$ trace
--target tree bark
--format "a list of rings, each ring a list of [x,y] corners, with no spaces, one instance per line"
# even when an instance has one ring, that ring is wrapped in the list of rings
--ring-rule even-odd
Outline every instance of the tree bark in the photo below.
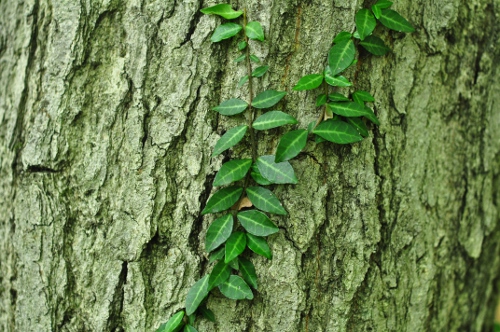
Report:
[[[29,0],[0,2],[0,331],[152,331],[183,306],[188,289],[210,269],[204,249],[204,236],[211,218],[199,215],[212,190],[211,182],[224,157],[209,158],[215,142],[225,130],[241,122],[242,118],[221,118],[209,108],[228,98],[247,98],[247,90],[235,88],[245,69],[232,61],[237,55],[235,42],[211,43],[209,36],[221,20],[198,12],[215,1]],[[499,292],[500,258],[500,58],[500,0],[443,1],[401,0],[394,7],[418,29],[410,35],[378,30],[394,52],[379,58],[361,52],[358,65],[347,73],[357,87],[371,92],[376,100],[374,109],[381,122],[362,143],[346,146],[309,142],[301,156],[293,162],[300,184],[274,189],[290,215],[273,218],[281,232],[270,237],[273,261],[254,257],[260,284],[254,301],[231,301],[214,291],[207,304],[216,314],[217,322],[197,321],[198,331],[479,331],[491,328]],[[290,90],[302,75],[321,72],[334,34],[343,30],[354,31],[354,13],[374,1],[234,0],[233,8],[247,8],[249,19],[263,23],[267,42],[250,46],[270,67],[270,73],[255,86],[256,92],[271,88],[290,92],[281,108],[299,119],[301,129],[318,117],[314,94]],[[258,135],[261,154],[274,152],[280,130]],[[235,156],[247,153],[244,145],[231,153]]]

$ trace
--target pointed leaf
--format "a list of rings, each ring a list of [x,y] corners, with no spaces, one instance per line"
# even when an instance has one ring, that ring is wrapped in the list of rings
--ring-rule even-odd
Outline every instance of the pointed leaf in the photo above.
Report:
[[[272,155],[265,155],[267,156],[262,156],[257,159],[256,164],[262,176],[273,183],[278,184],[296,184],[298,181],[294,173],[292,166],[287,162],[275,163],[275,157]]]
[[[233,226],[233,218],[231,214],[226,215],[221,217],[213,221],[209,227],[207,231],[205,242],[206,251],[210,252],[218,247],[222,244],[228,239],[231,234]]]
[[[156,331],[157,332],[175,332],[180,330],[184,324],[183,322],[183,318],[185,313],[184,311],[180,311],[172,316],[168,321],[160,326]]]
[[[239,42],[237,46],[238,46],[238,50],[242,51],[243,50],[247,47],[247,43],[246,41],[243,41]]]
[[[235,115],[243,112],[248,106],[248,104],[244,101],[243,100],[234,98],[235,99],[230,99],[221,103],[221,104],[217,106],[212,108],[214,110],[218,112],[223,115],[229,116],[231,115]]]
[[[222,247],[217,250],[211,253],[210,252],[209,259],[209,263],[212,263],[218,260],[220,260],[224,258],[225,252],[225,247]]]
[[[270,190],[257,186],[249,187],[246,190],[248,197],[254,206],[262,211],[276,214],[281,215],[286,215],[287,213],[281,204],[278,199]]]
[[[279,111],[270,111],[260,116],[256,119],[252,125],[253,128],[257,130],[265,130],[275,128],[287,124],[296,124],[299,122],[293,117],[283,112]]]
[[[327,101],[327,96],[326,94],[322,94],[318,96],[317,95],[316,103],[316,107],[319,107],[324,105]]]
[[[328,57],[328,63],[331,69],[333,76],[341,72],[345,69],[350,66],[354,59],[355,55],[355,49],[353,41],[351,39],[347,40],[344,40],[336,44],[330,49]]]
[[[222,260],[216,264],[212,270],[212,271],[209,278],[208,287],[209,291],[213,289],[215,287],[226,281],[229,277],[231,273],[231,268]]]
[[[308,131],[303,129],[299,130],[291,131],[283,135],[279,143],[277,148],[275,162],[287,161],[293,158],[299,154],[306,145],[307,141]]]
[[[219,140],[216,144],[214,148],[214,153],[213,151],[212,157],[217,155],[237,144],[244,136],[248,128],[245,124],[244,126],[239,126],[231,129],[226,132]]]
[[[378,0],[376,4],[372,6],[372,11],[377,19],[380,19],[380,17],[382,9],[385,9],[390,7],[393,3],[389,1],[385,0]]]
[[[260,237],[247,233],[247,247],[255,253],[265,257],[269,259],[272,259],[272,252],[267,242],[264,238]]]
[[[333,103],[328,104],[332,111],[334,113],[341,116],[348,117],[358,117],[363,116],[367,118],[375,124],[378,125],[380,124],[378,120],[372,110],[362,104],[359,104],[355,102],[339,102]]]
[[[263,177],[258,169],[257,165],[253,163],[252,168],[251,175],[255,182],[259,184],[260,185],[268,185],[272,184],[272,183]]]
[[[208,285],[209,275],[205,275],[205,276],[196,282],[191,288],[188,292],[186,299],[186,314],[190,315],[194,313],[198,307],[208,294]]]
[[[225,188],[221,189],[211,196],[201,214],[214,213],[219,212],[228,209],[236,203],[240,197],[243,190],[241,187],[235,186]]]
[[[232,37],[236,35],[240,30],[241,32],[242,27],[241,25],[233,23],[225,23],[216,28],[214,32],[211,37],[211,41],[215,43]]]
[[[376,26],[376,22],[375,18],[372,14],[368,9],[361,9],[356,13],[355,17],[355,21],[358,32],[361,40],[368,36],[372,33]]]
[[[215,186],[220,186],[224,185],[229,184],[235,181],[238,181],[244,178],[250,168],[252,164],[252,159],[243,159],[241,160],[232,160],[222,165],[221,169],[220,169],[215,178],[213,184]]]
[[[182,332],[198,332],[192,325],[188,324],[186,326],[185,324],[184,331]]]
[[[262,41],[264,41],[264,33],[262,27],[260,23],[256,21],[254,21],[248,23],[245,28],[246,36],[251,39]]]
[[[380,123],[378,119],[374,113],[372,109],[366,106],[364,106],[365,112],[367,113],[363,116],[368,119],[373,123],[376,125],[380,125]]]
[[[286,94],[286,92],[282,91],[271,90],[267,90],[267,91],[262,92],[255,97],[252,102],[252,106],[259,109],[271,107],[278,103]]]
[[[255,69],[252,73],[252,76],[255,77],[260,77],[264,75],[267,71],[269,67],[270,66],[265,65],[264,66],[260,66]]]
[[[320,86],[323,81],[323,75],[321,74],[310,74],[312,75],[307,75],[301,78],[297,84],[293,87],[293,90],[297,91],[310,90],[314,89]]]
[[[379,20],[382,24],[388,28],[396,31],[409,33],[415,31],[414,27],[404,18],[400,14],[393,10],[389,9],[382,10]]]
[[[355,117],[357,118],[349,118],[347,119],[348,123],[355,127],[358,131],[363,137],[367,137],[368,135],[368,129],[366,126],[366,125],[361,118]]]
[[[200,307],[199,308],[203,316],[209,320],[209,321],[214,322],[216,321],[214,313],[204,305]]]
[[[211,14],[218,15],[226,19],[234,19],[242,15],[244,13],[241,11],[234,11],[230,5],[226,4],[221,4],[201,9],[200,11],[205,14]]]
[[[255,63],[260,63],[260,60],[256,55],[252,54],[250,56],[250,60]]]
[[[241,55],[234,60],[234,62],[238,63],[244,60],[245,60],[246,56],[246,54],[243,54]]]
[[[226,242],[225,249],[225,259],[224,261],[226,264],[238,256],[244,251],[246,244],[246,240],[245,233],[241,232],[234,232],[229,238]]]
[[[257,277],[254,265],[253,264],[250,260],[245,259],[244,257],[240,257],[239,260],[240,271],[243,278],[249,285],[255,289],[257,289]]]
[[[357,142],[363,139],[355,128],[347,123],[339,120],[332,120],[330,119],[319,124],[313,132],[314,133],[331,142],[339,144],[348,144]]]
[[[369,93],[367,91],[361,90],[359,90],[353,93],[353,100],[358,103],[364,105],[364,102],[374,102],[375,100],[373,96]]]
[[[242,77],[238,83],[238,85],[236,85],[240,88],[241,87],[248,81],[249,77],[250,76],[246,75]]]
[[[369,52],[377,56],[381,56],[386,54],[386,53],[390,51],[390,50],[385,44],[382,39],[376,36],[367,36],[364,41],[360,42],[361,45]]]
[[[347,97],[339,93],[332,93],[331,95],[330,93],[328,97],[330,101],[335,101],[333,102],[342,101],[351,101]]]
[[[338,43],[342,41],[348,40],[352,38],[352,34],[348,32],[342,31],[334,38],[333,43],[337,44]]]
[[[236,300],[249,299],[249,300],[253,299],[253,294],[250,288],[241,277],[235,275],[231,275],[229,279],[226,282],[219,286],[219,289],[223,295],[230,299]]]
[[[245,229],[248,232],[257,236],[267,236],[275,233],[279,231],[279,228],[263,213],[259,211],[255,210],[249,210],[238,213],[237,217],[241,224]]]
[[[239,270],[239,267],[238,258],[234,258],[236,259],[231,260],[228,264],[231,268],[235,270]]]
[[[352,83],[347,79],[343,76],[339,75],[332,75],[332,72],[329,66],[328,66],[325,71],[325,79],[326,83],[332,86],[338,86],[343,87],[352,86]]]
[[[196,317],[196,315],[194,314],[192,314],[188,316],[188,324],[192,324],[190,325],[194,324]]]

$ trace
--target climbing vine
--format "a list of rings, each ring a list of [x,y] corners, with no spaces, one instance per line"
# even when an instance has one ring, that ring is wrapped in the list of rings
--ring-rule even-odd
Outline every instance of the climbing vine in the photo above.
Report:
[[[268,110],[276,107],[287,92],[268,89],[258,93],[254,92],[254,80],[264,76],[270,67],[261,64],[261,60],[251,52],[252,45],[265,39],[263,28],[258,21],[247,22],[246,10],[236,11],[226,3],[202,9],[201,13],[219,16],[229,21],[218,26],[211,36],[211,41],[217,43],[235,37],[240,38],[236,45],[241,54],[233,61],[244,64],[247,73],[239,80],[238,87],[248,84],[247,100],[235,98],[224,101],[212,109],[225,117],[243,114],[246,118],[246,123],[227,130],[215,145],[212,155],[214,157],[233,147],[247,137],[251,158],[230,160],[222,165],[213,182],[213,187],[222,187],[209,198],[201,214],[218,214],[207,230],[205,246],[213,270],[195,283],[188,292],[184,310],[179,311],[158,328],[159,332],[178,331],[183,328],[185,332],[197,331],[193,325],[198,313],[215,322],[215,314],[204,304],[211,291],[216,288],[226,297],[233,300],[252,300],[258,287],[258,280],[255,267],[251,260],[252,252],[272,260],[272,253],[265,237],[279,231],[267,214],[284,215],[288,214],[277,197],[265,186],[279,184],[296,184],[298,180],[289,161],[298,155],[305,147],[309,136],[317,142],[327,141],[339,144],[349,144],[358,142],[369,135],[366,120],[377,126],[379,121],[369,104],[375,101],[371,94],[362,90],[353,91],[349,97],[340,93],[338,89],[352,87],[352,82],[341,74],[356,63],[356,45],[360,45],[373,55],[381,56],[390,51],[382,39],[373,34],[378,22],[390,29],[401,32],[413,32],[414,28],[409,22],[395,11],[390,9],[392,1],[380,0],[370,9],[360,9],[355,16],[356,29],[354,33],[343,31],[337,34],[329,51],[325,69],[320,73],[309,74],[301,78],[293,88],[294,91],[317,90],[316,106],[320,111],[318,120],[310,123],[307,129],[299,129],[288,131],[281,137],[274,155],[257,156],[257,132],[288,125],[293,126],[299,122],[293,117],[280,110]],[[240,19],[241,24],[232,22],[236,19]]]

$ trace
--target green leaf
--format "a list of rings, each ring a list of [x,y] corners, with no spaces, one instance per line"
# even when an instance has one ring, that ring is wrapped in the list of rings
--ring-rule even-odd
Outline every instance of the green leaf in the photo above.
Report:
[[[225,247],[223,247],[213,252],[209,255],[209,263],[212,263],[216,261],[224,258],[225,252]]]
[[[174,332],[178,331],[184,326],[183,319],[185,313],[184,311],[180,311],[172,316],[168,321],[160,326],[156,331],[157,332]]]
[[[333,76],[341,72],[351,65],[354,59],[355,55],[355,49],[353,41],[350,39],[348,40],[344,40],[336,44],[330,49],[328,57],[328,63],[331,69]]]
[[[243,41],[239,42],[237,46],[238,46],[238,50],[242,51],[243,50],[247,47],[247,43],[246,41]]]
[[[214,148],[214,153],[213,151],[212,157],[217,155],[237,144],[244,136],[248,128],[245,124],[244,126],[239,126],[231,129],[226,132],[219,140],[216,144]]]
[[[240,31],[241,31],[242,27],[241,25],[233,23],[225,23],[216,28],[214,32],[211,37],[211,41],[215,43],[230,38],[234,36]]]
[[[257,186],[256,186],[246,188],[246,192],[250,200],[255,207],[263,211],[280,215],[286,215],[287,213],[277,198],[270,190]]]
[[[381,56],[386,54],[386,53],[390,51],[390,50],[385,44],[382,39],[376,36],[367,36],[364,41],[360,42],[361,45],[369,52],[377,56]]]
[[[226,242],[225,249],[225,259],[224,261],[226,264],[241,254],[244,250],[246,246],[246,240],[245,233],[241,232],[234,232],[229,238]]]
[[[260,60],[256,55],[252,54],[250,56],[250,60],[255,63],[260,63]]]
[[[283,125],[290,124],[296,124],[299,122],[293,117],[283,112],[279,111],[270,111],[260,116],[253,122],[252,127],[257,130],[265,130],[275,128]]]
[[[212,270],[212,271],[209,278],[208,287],[209,291],[213,289],[215,287],[226,281],[229,277],[231,273],[231,268],[222,260],[216,264]]]
[[[380,124],[378,120],[372,110],[364,106],[364,104],[359,104],[355,102],[340,102],[336,103],[330,103],[329,105],[333,113],[341,116],[348,117],[358,117],[363,116],[367,118],[375,124],[378,125]]]
[[[263,177],[260,173],[257,166],[254,164],[252,167],[251,175],[252,177],[255,181],[257,183],[260,185],[268,185],[272,184],[272,183]]]
[[[244,75],[246,76],[242,77],[238,83],[238,87],[240,88],[241,87],[248,81],[249,77],[248,75]]]
[[[219,289],[223,295],[230,299],[236,300],[249,299],[249,300],[253,299],[253,294],[250,288],[241,277],[235,275],[231,275],[229,279],[226,282],[219,286]]]
[[[269,246],[264,238],[252,235],[252,234],[247,233],[247,247],[255,253],[265,257],[269,259],[272,259],[272,252]]]
[[[339,93],[332,93],[331,95],[330,93],[328,97],[330,101],[335,101],[333,102],[342,101],[351,101],[347,97]]]
[[[358,90],[353,93],[353,100],[358,103],[364,105],[364,102],[374,102],[375,100],[373,96],[369,93],[366,91],[362,90]]]
[[[308,131],[301,129],[299,130],[291,131],[283,135],[278,145],[276,153],[276,157],[275,161],[278,162],[289,160],[293,158],[299,154],[306,145],[307,141]]]
[[[263,213],[259,211],[255,210],[247,210],[237,214],[237,217],[241,224],[245,229],[248,232],[257,236],[267,236],[275,233],[279,231],[279,228]]]
[[[241,160],[232,160],[222,165],[221,169],[218,172],[214,180],[213,185],[216,186],[220,186],[232,183],[232,182],[237,181],[243,179],[249,170],[252,164],[252,159],[243,159]]]
[[[374,113],[372,109],[366,106],[364,106],[365,112],[367,113],[363,116],[368,119],[373,123],[376,125],[380,125],[380,123],[378,119]]]
[[[352,34],[348,32],[344,31],[342,31],[334,38],[333,43],[338,43],[342,41],[348,40],[352,38]]]
[[[331,120],[331,119],[322,122],[317,126],[313,132],[314,133],[331,142],[339,144],[348,144],[357,142],[363,139],[355,128],[347,123],[339,120]]]
[[[244,280],[252,287],[257,290],[257,278],[258,280],[256,273],[255,268],[253,264],[250,260],[243,258],[245,257],[240,257],[239,260],[240,271]]]
[[[415,31],[414,27],[404,18],[400,14],[393,10],[389,9],[382,10],[379,20],[382,24],[388,28],[396,31],[409,33]]]
[[[348,79],[343,76],[339,75],[332,75],[332,72],[329,66],[328,66],[325,71],[325,79],[326,83],[332,86],[338,86],[343,87],[352,86],[352,84]]]
[[[316,121],[312,121],[308,124],[308,128],[307,130],[309,134],[312,133],[313,130],[316,124]]]
[[[222,244],[228,239],[231,234],[233,227],[233,218],[231,214],[228,214],[219,218],[218,218],[212,222],[207,231],[205,242],[206,251],[210,252],[218,247]]]
[[[355,21],[358,32],[361,40],[368,36],[372,33],[376,26],[376,21],[374,17],[371,12],[367,9],[361,9],[356,13],[355,17]]]
[[[192,324],[190,325],[194,324],[196,317],[196,315],[194,314],[192,314],[188,316],[188,324]]]
[[[199,307],[199,308],[203,316],[209,320],[209,321],[214,322],[216,321],[214,313],[204,305],[202,306]]]
[[[255,40],[264,41],[264,33],[262,27],[260,23],[256,21],[252,21],[247,24],[245,28],[246,36],[251,39]]]
[[[183,332],[198,332],[193,326],[188,324],[189,325],[185,325],[184,330]]]
[[[270,66],[265,65],[264,66],[260,66],[255,69],[252,73],[252,76],[255,77],[260,77],[264,75],[267,71],[269,67]]]
[[[314,137],[315,143],[319,144],[320,143],[327,141],[327,140],[318,135],[314,135]]]
[[[320,86],[323,81],[323,75],[321,74],[310,74],[312,75],[307,75],[301,78],[297,84],[293,87],[293,90],[297,91],[310,90],[314,89]]]
[[[245,60],[246,56],[246,54],[243,54],[241,55],[234,60],[234,62],[238,63],[244,60]]]
[[[252,106],[259,109],[268,108],[273,106],[279,102],[286,94],[286,92],[284,91],[268,90],[258,94],[253,100],[252,102]]]
[[[372,11],[377,19],[380,19],[382,9],[389,8],[393,3],[389,1],[385,0],[379,0],[376,4],[372,6]]]
[[[214,213],[226,210],[232,206],[237,202],[241,195],[243,188],[236,186],[233,186],[221,189],[211,196],[201,214]]]
[[[267,156],[262,156],[257,159],[256,164],[262,176],[273,183],[278,184],[296,184],[298,181],[294,173],[292,166],[286,161],[278,163],[275,163],[275,157],[272,155],[265,155]]]
[[[239,270],[239,267],[238,258],[234,258],[236,259],[231,260],[228,264],[231,268],[235,270]]]
[[[194,313],[198,307],[208,294],[208,285],[209,275],[205,275],[205,276],[196,282],[191,288],[188,292],[186,299],[186,312],[188,316]]]
[[[229,20],[234,19],[242,15],[244,13],[241,11],[234,11],[229,4],[221,4],[201,9],[200,11],[205,14],[211,14],[218,15],[224,18]]]
[[[321,95],[317,96],[316,101],[316,107],[318,107],[322,106],[326,103],[327,99],[327,95],[325,94],[319,94]]]
[[[248,106],[248,104],[244,101],[240,99],[234,98],[235,99],[230,99],[221,103],[221,104],[217,106],[212,108],[214,110],[218,112],[222,115],[229,116],[239,114],[243,112]]]
[[[363,137],[367,137],[368,135],[368,129],[362,119],[358,117],[354,117],[356,118],[349,118],[347,119],[348,123],[355,127],[358,131]]]

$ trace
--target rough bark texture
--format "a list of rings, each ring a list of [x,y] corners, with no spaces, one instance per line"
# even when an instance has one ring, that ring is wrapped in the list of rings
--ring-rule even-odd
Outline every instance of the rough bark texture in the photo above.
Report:
[[[0,1],[0,331],[152,331],[182,307],[189,287],[210,269],[204,253],[204,236],[211,217],[201,218],[199,214],[212,190],[211,183],[223,157],[210,159],[211,149],[224,130],[242,121],[240,117],[221,119],[209,108],[230,97],[247,98],[247,91],[234,88],[245,69],[231,61],[236,57],[235,42],[211,43],[208,37],[221,20],[200,14],[199,9],[216,2],[159,0]],[[478,331],[491,327],[500,274],[500,69],[499,0],[442,0],[400,0],[394,6],[418,28],[410,35],[381,31],[394,53],[378,59],[361,52],[359,65],[348,73],[358,87],[372,92],[376,99],[375,110],[382,123],[362,143],[349,146],[309,143],[305,152],[293,163],[300,181],[296,186],[279,187],[275,190],[289,212],[289,217],[273,218],[282,230],[270,238],[274,259],[270,261],[254,257],[261,285],[254,301],[231,301],[214,292],[207,305],[217,314],[217,324],[199,320],[199,331]],[[251,47],[270,67],[270,74],[257,84],[256,91],[272,88],[290,92],[281,108],[298,118],[302,128],[318,116],[312,93],[290,91],[301,76],[321,71],[333,35],[342,30],[354,31],[354,12],[372,2],[353,1],[233,0],[234,8],[246,6],[251,20],[259,20],[265,28],[267,43]],[[259,151],[273,153],[280,131],[259,136]],[[239,147],[232,154],[246,154],[247,147]]]

